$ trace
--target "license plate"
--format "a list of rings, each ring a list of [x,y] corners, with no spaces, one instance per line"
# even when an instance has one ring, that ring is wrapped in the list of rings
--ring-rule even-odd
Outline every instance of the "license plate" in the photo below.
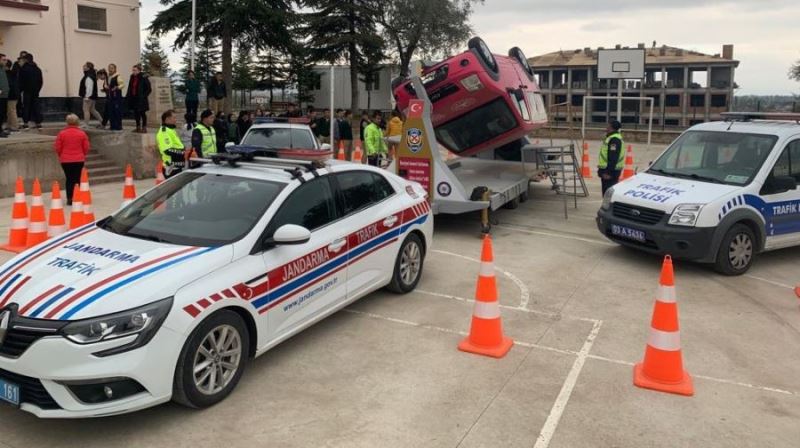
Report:
[[[16,406],[20,406],[20,389],[18,385],[12,383],[0,378],[0,400],[5,401],[12,404]]]
[[[611,226],[611,231],[612,235],[613,235],[643,243],[646,242],[646,235],[644,231],[635,229],[629,227],[613,224]]]

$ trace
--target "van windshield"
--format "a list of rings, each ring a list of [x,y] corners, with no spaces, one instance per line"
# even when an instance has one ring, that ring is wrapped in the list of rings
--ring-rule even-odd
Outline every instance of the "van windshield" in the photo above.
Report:
[[[770,153],[778,138],[772,135],[709,131],[688,131],[681,136],[651,165],[647,172],[651,174],[673,177],[686,178],[707,182],[741,186],[749,184],[753,179]]]
[[[459,153],[484,143],[513,129],[517,126],[517,121],[507,103],[501,96],[493,101],[437,127],[435,133],[438,140],[454,152]]]

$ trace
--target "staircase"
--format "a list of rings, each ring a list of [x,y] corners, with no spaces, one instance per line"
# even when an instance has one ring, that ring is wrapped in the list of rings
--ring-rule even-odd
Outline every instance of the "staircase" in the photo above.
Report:
[[[88,170],[91,184],[101,184],[119,182],[124,182],[125,174],[124,168],[119,167],[104,157],[98,152],[91,149],[86,158],[85,166]]]
[[[546,148],[542,148],[537,151],[539,159],[540,166],[544,166],[555,190],[558,194],[579,197],[588,197],[588,190],[584,180],[580,175],[580,168],[574,144],[560,146],[554,146]]]

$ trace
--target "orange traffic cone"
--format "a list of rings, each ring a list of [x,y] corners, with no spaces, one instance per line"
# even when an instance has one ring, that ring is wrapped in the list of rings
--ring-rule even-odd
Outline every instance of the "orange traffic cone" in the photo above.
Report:
[[[340,140],[338,147],[337,158],[337,160],[342,160],[342,161],[346,160],[346,157],[344,145],[343,141]]]
[[[478,280],[471,327],[469,335],[458,345],[458,349],[462,351],[499,358],[503,357],[510,349],[514,341],[503,335],[495,274],[494,270],[491,237],[487,234],[484,238],[481,257],[481,265]]]
[[[692,379],[683,367],[674,279],[673,267],[671,258],[668,254],[664,260],[661,273],[659,290],[654,309],[649,336],[643,362],[635,365],[633,382],[636,386],[660,391],[690,396],[694,394]]]
[[[353,153],[352,160],[355,163],[363,163],[363,157],[364,155],[361,147],[361,143],[360,140],[356,142],[355,149]]]
[[[633,158],[632,145],[628,145],[627,150],[625,161],[624,169],[620,177],[620,181],[627,179],[635,175],[633,168]]]
[[[165,181],[165,178],[163,172],[163,161],[159,160],[156,167],[155,172],[155,185],[159,185]]]
[[[795,290],[794,290],[797,297],[800,298],[800,285],[799,285],[795,287]]]
[[[95,217],[92,208],[92,197],[89,185],[88,169],[84,168],[81,175],[80,190],[81,188],[81,197],[83,205],[83,224],[87,224],[95,221]]]
[[[136,197],[135,187],[133,181],[132,167],[129,163],[126,167],[126,171],[123,192],[123,198],[122,207],[129,205]]]
[[[30,210],[30,218],[26,241],[26,247],[30,248],[46,240],[47,238],[47,224],[45,214],[45,210],[42,198],[41,187],[38,178],[35,178],[33,185],[31,209]]]
[[[63,202],[61,196],[60,187],[58,182],[53,182],[51,193],[51,204],[50,208],[47,232],[47,236],[51,238],[65,233],[67,229],[63,207]]]
[[[75,184],[73,191],[73,196],[71,208],[70,217],[69,230],[74,229],[81,226],[85,223],[83,209],[83,203],[81,191],[79,185]]]
[[[591,179],[591,171],[589,153],[589,146],[587,142],[583,143],[582,167],[581,176],[585,179]]]
[[[18,253],[24,250],[26,246],[28,227],[28,215],[26,199],[23,182],[22,178],[18,176],[16,182],[16,187],[12,212],[12,216],[8,239],[8,243],[0,247],[0,249],[12,252]]]

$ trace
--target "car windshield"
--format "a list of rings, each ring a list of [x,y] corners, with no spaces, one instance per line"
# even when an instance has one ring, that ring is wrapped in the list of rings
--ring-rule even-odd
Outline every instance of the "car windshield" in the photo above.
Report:
[[[309,129],[283,128],[251,128],[241,143],[243,145],[247,145],[268,148],[275,148],[279,149],[290,148],[315,149],[316,147],[313,136]]]
[[[505,133],[516,127],[517,123],[515,117],[504,98],[500,97],[495,100],[483,106],[473,110],[443,125],[438,126],[435,131],[436,136],[439,141],[453,151],[459,153],[486,142]]]
[[[742,186],[750,183],[761,167],[777,141],[777,136],[769,135],[713,131],[688,131],[677,139],[650,167],[647,172],[653,174],[671,177],[687,178],[707,182]]]
[[[101,228],[120,235],[173,244],[210,247],[228,244],[241,239],[252,229],[286,184],[282,183],[232,176],[193,172],[185,172],[149,191],[118,213],[97,223]]]

